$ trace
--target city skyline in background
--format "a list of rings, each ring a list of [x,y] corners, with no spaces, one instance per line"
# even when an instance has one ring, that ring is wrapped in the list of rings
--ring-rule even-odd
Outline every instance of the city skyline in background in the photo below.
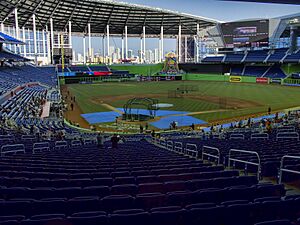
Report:
[[[232,21],[249,19],[268,18],[272,18],[291,14],[300,12],[300,6],[276,4],[252,3],[230,2],[226,2],[214,0],[189,0],[185,1],[177,0],[173,0],[171,5],[169,0],[153,0],[149,1],[145,0],[127,0],[120,2],[125,2],[143,5],[182,12],[205,17],[225,22]],[[128,38],[128,48],[132,50],[134,56],[138,56],[138,52],[140,48],[140,38]],[[99,37],[92,37],[92,48],[94,49],[94,53],[103,54],[103,38]],[[83,55],[83,38],[81,37],[73,36],[73,49],[75,52]],[[164,53],[176,50],[176,39],[164,39]],[[146,49],[153,51],[159,46],[159,38],[147,38],[146,43]],[[115,37],[111,37],[110,45],[116,49],[121,47],[121,38]]]

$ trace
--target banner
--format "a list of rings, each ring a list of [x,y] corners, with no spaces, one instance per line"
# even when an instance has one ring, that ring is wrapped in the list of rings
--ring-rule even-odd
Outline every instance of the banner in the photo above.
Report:
[[[271,83],[277,84],[281,84],[282,83],[282,79],[280,78],[272,78],[270,82]]]
[[[256,83],[262,83],[267,84],[268,82],[268,78],[260,77],[261,78],[256,78]]]
[[[230,76],[229,78],[229,82],[234,82],[235,83],[242,82],[242,77],[240,76]]]

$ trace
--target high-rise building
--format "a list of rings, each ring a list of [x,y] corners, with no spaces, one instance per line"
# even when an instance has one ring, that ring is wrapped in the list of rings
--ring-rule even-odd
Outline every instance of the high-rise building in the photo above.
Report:
[[[154,55],[153,51],[151,50],[146,50],[145,56],[146,62],[147,63],[154,63],[155,62]]]
[[[129,49],[128,52],[128,58],[130,58],[128,59],[133,58],[133,50]]]
[[[115,53],[115,47],[114,46],[110,46],[109,49],[109,53],[110,53],[109,57],[112,58],[113,53]]]
[[[116,57],[119,61],[121,58],[121,49],[120,48],[116,48],[115,53],[116,53]]]
[[[156,49],[154,49],[154,63],[158,63],[159,61],[159,51],[156,47]]]

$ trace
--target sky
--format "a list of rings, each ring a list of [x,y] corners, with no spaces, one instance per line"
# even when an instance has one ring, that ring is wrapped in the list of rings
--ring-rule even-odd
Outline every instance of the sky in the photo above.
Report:
[[[125,2],[139,4],[177,11],[214,19],[226,22],[245,19],[268,18],[272,18],[295,13],[300,13],[300,6],[280,4],[251,3],[237,2],[232,2],[213,0],[142,0],[124,0],[121,2]],[[102,40],[99,38],[92,38],[92,46],[95,50],[95,52],[102,52]],[[129,49],[133,49],[135,53],[139,49],[140,45],[139,39],[131,38],[129,40]],[[78,53],[82,53],[83,49],[82,38],[74,37],[75,48],[74,50]],[[147,39],[146,44],[146,49],[151,49],[158,48],[158,39]],[[175,40],[165,40],[164,46],[166,51],[175,51]],[[121,48],[121,41],[118,37],[111,40],[111,45],[115,46],[115,48]]]

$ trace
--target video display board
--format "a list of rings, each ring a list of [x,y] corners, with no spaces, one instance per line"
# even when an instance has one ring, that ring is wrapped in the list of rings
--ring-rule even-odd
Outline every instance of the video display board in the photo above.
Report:
[[[254,48],[255,47],[268,47],[269,43],[269,20],[255,20],[251,21],[245,21],[237,22],[223,23],[221,26],[224,38],[226,48],[231,48],[250,47]]]

